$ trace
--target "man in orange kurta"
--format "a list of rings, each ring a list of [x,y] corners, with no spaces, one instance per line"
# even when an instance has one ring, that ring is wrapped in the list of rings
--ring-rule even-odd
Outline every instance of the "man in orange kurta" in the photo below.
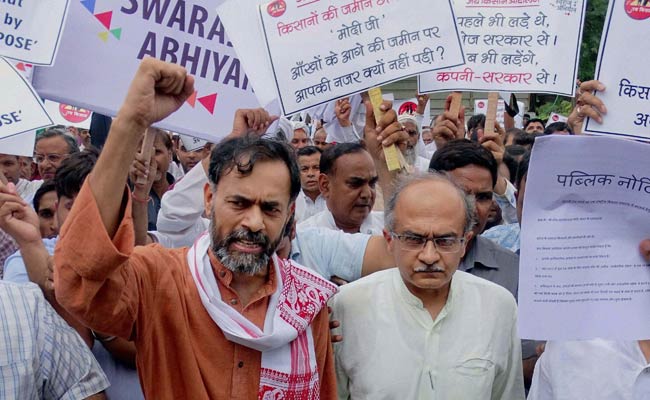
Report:
[[[179,108],[193,91],[193,79],[181,67],[146,58],[139,68],[92,175],[87,179],[62,230],[55,254],[54,282],[58,301],[81,321],[96,331],[134,340],[137,348],[137,365],[145,397],[155,399],[245,399],[264,398],[335,399],[336,391],[326,301],[337,290],[332,285],[298,266],[278,259],[274,253],[300,187],[296,161],[281,149],[258,139],[243,138],[222,143],[213,155],[210,171],[211,184],[205,187],[206,212],[212,223],[209,233],[200,238],[192,248],[168,250],[157,245],[134,248],[133,221],[130,212],[131,194],[124,191],[126,178],[143,132],[153,123],[164,118]],[[262,110],[237,113],[233,131],[265,131],[272,119]]]

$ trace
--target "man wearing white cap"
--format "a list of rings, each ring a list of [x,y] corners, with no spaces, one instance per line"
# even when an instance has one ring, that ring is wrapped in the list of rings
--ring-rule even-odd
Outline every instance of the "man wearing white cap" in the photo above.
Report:
[[[409,136],[405,153],[406,160],[410,166],[414,168],[415,171],[420,172],[424,172],[428,171],[429,164],[429,160],[417,154],[416,147],[420,138],[420,125],[415,116],[408,114],[403,114],[398,116],[398,121]]]
[[[176,150],[176,154],[182,167],[184,173],[188,172],[209,154],[211,149],[211,144],[205,140],[180,134],[180,141]]]

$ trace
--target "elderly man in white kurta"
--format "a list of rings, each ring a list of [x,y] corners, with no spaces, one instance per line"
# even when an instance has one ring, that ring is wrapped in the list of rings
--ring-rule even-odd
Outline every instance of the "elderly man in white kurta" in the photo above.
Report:
[[[516,329],[516,304],[512,295],[505,289],[486,280],[456,270],[465,251],[465,245],[470,238],[474,218],[473,201],[444,176],[430,174],[414,177],[402,183],[387,205],[385,235],[397,268],[376,273],[343,287],[332,303],[333,312],[332,319],[340,321],[344,341],[334,345],[339,399],[442,399],[501,400],[524,399],[520,341]]]

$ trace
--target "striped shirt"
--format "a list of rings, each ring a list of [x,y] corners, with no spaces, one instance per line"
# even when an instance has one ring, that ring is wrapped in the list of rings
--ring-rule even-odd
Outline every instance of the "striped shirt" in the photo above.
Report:
[[[6,282],[0,282],[0,333],[3,337],[0,341],[0,398],[25,400],[38,399],[83,399],[100,392],[108,387],[109,383],[90,350],[75,331],[60,317],[44,298],[40,289],[34,284],[17,284]]]

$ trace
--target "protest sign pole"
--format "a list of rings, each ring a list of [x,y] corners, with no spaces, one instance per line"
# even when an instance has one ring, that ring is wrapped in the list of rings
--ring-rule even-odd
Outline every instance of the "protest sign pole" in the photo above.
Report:
[[[495,128],[496,118],[499,96],[498,92],[490,92],[488,95],[488,102],[485,122],[484,127],[484,134],[491,134],[495,133]]]
[[[400,170],[404,165],[401,161],[400,157],[401,153],[394,144],[390,146],[383,146],[383,149],[387,166],[389,171]],[[369,90],[368,93],[373,109],[376,122],[379,124],[383,115],[380,107],[383,101],[381,89],[377,87]]]
[[[145,161],[146,162],[150,160],[152,153],[156,135],[154,130],[148,128],[145,133],[140,153]],[[143,176],[137,177],[136,184],[139,186],[146,185],[147,179]]]
[[[449,110],[452,115],[457,116],[459,115],[461,106],[462,104],[462,92],[456,92],[456,91],[451,93],[452,100],[450,106],[450,110]]]

